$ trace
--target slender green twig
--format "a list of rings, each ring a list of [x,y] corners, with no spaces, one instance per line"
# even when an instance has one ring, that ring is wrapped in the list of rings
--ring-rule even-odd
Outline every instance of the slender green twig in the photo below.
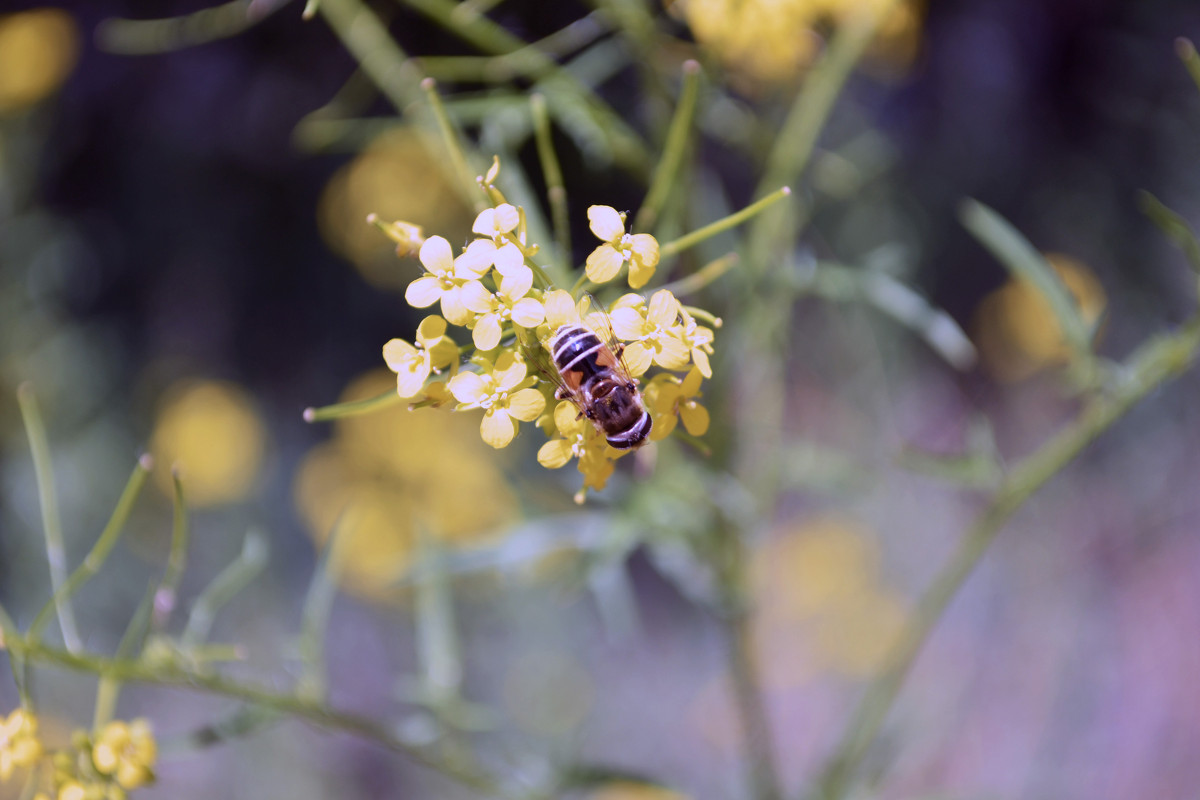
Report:
[[[1193,42],[1185,37],[1180,37],[1175,40],[1176,53],[1184,64],[1197,88],[1200,88],[1200,58]]]
[[[346,531],[352,529],[358,522],[357,516],[343,511],[333,526],[310,581],[303,605],[300,636],[297,646],[302,669],[296,692],[315,701],[326,697],[326,673],[324,657],[324,645],[333,603],[336,598],[340,559],[340,547],[345,538]]]
[[[147,453],[139,458],[108,522],[83,562],[57,590],[37,615],[31,625],[28,635],[32,641],[38,642],[54,608],[61,608],[89,580],[99,571],[122,533],[137,497],[153,465],[153,460]]]
[[[190,529],[183,486],[177,469],[172,468],[173,496],[173,513],[172,536],[166,569],[155,593],[152,623],[154,628],[161,629],[169,619],[176,605],[178,586],[186,566]]]
[[[1123,382],[1090,400],[1076,419],[1013,469],[968,531],[949,560],[922,595],[907,627],[903,630],[889,660],[889,667],[874,680],[853,714],[846,733],[816,791],[821,800],[836,800],[845,796],[856,771],[883,724],[912,665],[942,615],[1007,521],[1030,497],[1066,467],[1085,448],[1151,392],[1189,369],[1200,355],[1200,318],[1195,318],[1175,334],[1150,341],[1129,358]]]
[[[180,640],[181,648],[185,650],[193,650],[207,639],[217,611],[249,584],[265,565],[267,560],[267,545],[264,534],[252,528],[246,535],[242,550],[237,558],[223,569],[201,594],[193,606],[188,622]]]
[[[700,64],[693,60],[686,60],[683,65],[683,77],[679,100],[670,124],[662,155],[658,162],[645,198],[635,217],[633,231],[649,231],[655,225],[672,188],[676,186],[678,173],[688,148],[689,136],[695,119],[699,89]]]
[[[568,215],[567,196],[560,164],[553,144],[545,97],[539,93],[535,93],[530,98],[538,156],[547,188],[547,198],[551,213],[553,231],[559,260],[565,263],[571,256],[570,228]]]
[[[729,253],[712,261],[693,273],[675,281],[665,284],[661,288],[671,291],[676,297],[685,296],[701,290],[714,282],[738,264],[739,259],[736,253]]]
[[[488,203],[476,184],[475,173],[468,164],[462,145],[461,137],[447,114],[437,90],[436,81],[431,78],[424,78],[421,83],[421,87],[424,92],[435,119],[454,172],[458,180],[463,198],[471,203],[477,213],[487,207]]]
[[[660,246],[660,256],[664,258],[676,254],[720,233],[730,229],[753,217],[791,194],[790,187],[784,186],[737,212]]]
[[[328,705],[290,693],[281,692],[219,675],[180,670],[164,671],[161,667],[136,660],[113,659],[85,653],[75,654],[16,636],[8,642],[9,650],[25,659],[76,671],[105,676],[127,683],[137,683],[180,688],[242,700],[256,707],[289,715],[324,729],[343,732],[369,740],[386,749],[406,755],[416,761],[488,796],[506,798],[526,797],[508,791],[496,778],[457,761],[442,758],[435,750],[410,744],[398,735],[393,726],[362,715],[336,710]]]
[[[419,69],[395,41],[379,18],[360,0],[321,0],[318,11],[367,75],[371,78],[397,110],[402,112],[411,105],[420,102],[422,95],[420,83],[423,77]]]
[[[131,658],[135,652],[140,650],[149,627],[155,600],[155,588],[151,586],[129,622],[115,653],[115,658],[119,660]],[[98,682],[93,721],[93,730],[98,731],[113,718],[121,689],[121,682],[114,677],[101,675]]]
[[[408,402],[399,396],[397,391],[393,389],[379,395],[361,400],[315,408],[311,407],[304,410],[303,417],[305,421],[310,422],[326,421],[343,417],[355,416],[372,412]]]
[[[252,0],[232,0],[225,3],[176,17],[142,20],[115,18],[104,19],[96,27],[95,40],[99,49],[112,53],[134,55],[165,53],[239,35],[283,6],[279,3],[256,3]]]
[[[53,595],[56,599],[55,605],[65,645],[71,651],[78,651],[81,646],[73,609],[68,596],[59,596],[67,578],[66,556],[56,490],[46,430],[44,426],[32,384],[24,382],[18,389],[18,400],[30,445],[34,466],[43,523],[43,530]]]

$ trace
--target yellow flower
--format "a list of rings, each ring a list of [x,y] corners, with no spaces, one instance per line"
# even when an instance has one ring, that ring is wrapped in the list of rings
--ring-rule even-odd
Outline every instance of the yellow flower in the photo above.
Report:
[[[32,713],[22,708],[18,708],[9,714],[0,724],[0,781],[6,781],[11,775],[14,768],[31,766],[42,756],[42,744],[37,735],[37,719]]]
[[[497,207],[483,210],[476,219],[471,231],[482,237],[470,243],[461,257],[461,261],[470,269],[482,275],[492,266],[504,277],[528,275],[528,280],[532,285],[532,271],[524,263],[524,254],[513,238],[520,219],[519,210],[510,204],[504,203]]]
[[[480,315],[475,322],[472,334],[475,345],[481,351],[491,350],[500,343],[504,323],[511,322],[526,328],[534,328],[544,320],[544,308],[538,300],[526,296],[532,287],[532,272],[526,267],[523,271],[515,271],[503,276],[497,293],[480,292],[474,288],[463,296],[470,310]],[[482,289],[482,284],[475,283]]]
[[[527,366],[511,352],[504,352],[493,366],[485,364],[483,373],[461,373],[449,381],[448,388],[459,402],[458,410],[481,408],[486,410],[480,428],[481,436],[486,443],[496,448],[506,447],[517,434],[518,421],[534,421],[544,408],[545,398],[538,390],[531,388],[537,381],[533,376],[526,377]]]
[[[625,264],[629,265],[629,285],[636,289],[645,285],[653,275],[659,259],[659,245],[651,234],[626,234],[624,216],[610,206],[590,206],[588,212],[590,229],[603,242],[586,259],[586,272],[588,279],[597,284],[612,280]]]
[[[578,469],[584,476],[584,486],[598,491],[603,489],[615,468],[613,461],[625,453],[611,447],[591,422],[581,416],[577,407],[569,401],[562,401],[554,408],[553,421],[559,435],[542,445],[537,454],[537,459],[545,468],[554,469],[562,467],[573,457],[579,458]]]
[[[619,339],[628,343],[624,350],[623,359],[631,374],[636,377],[645,373],[652,363],[670,370],[684,370],[687,366],[690,353],[689,345],[680,337],[684,327],[680,324],[681,307],[669,290],[660,290],[651,297],[648,309],[643,310],[644,299],[639,295],[629,293],[618,300],[610,315],[614,332]]]
[[[416,334],[416,346],[398,338],[391,339],[383,346],[383,357],[389,368],[397,374],[398,395],[402,398],[413,398],[419,394],[430,374],[453,364],[458,357],[458,348],[454,341],[445,335],[446,321],[434,315],[425,318],[418,327]]]
[[[679,333],[680,337],[689,349],[692,361],[705,378],[712,378],[712,372],[708,356],[713,353],[712,343],[715,337],[712,329],[698,324],[694,318],[681,305],[680,312],[683,321]]]
[[[114,721],[105,726],[98,736],[92,751],[92,761],[97,771],[104,775],[112,777],[123,789],[134,789],[153,782],[155,777],[153,771],[157,758],[157,745],[148,720],[140,718],[128,723],[121,721]]]
[[[377,215],[371,213],[368,217],[368,223],[376,224],[386,236],[396,243],[396,254],[400,257],[405,257],[417,252],[426,240],[422,226],[403,221],[396,221],[389,223],[385,223],[378,219]]]
[[[427,308],[440,300],[442,313],[446,320],[455,325],[464,325],[470,320],[471,314],[463,298],[464,284],[475,282],[484,273],[473,268],[469,263],[462,260],[455,262],[449,242],[441,236],[431,236],[420,246],[419,259],[428,272],[408,285],[405,294],[406,301],[415,308]]]
[[[671,433],[680,418],[688,433],[694,436],[701,436],[707,432],[710,422],[709,412],[697,402],[702,376],[699,366],[693,366],[683,380],[666,373],[656,376],[647,386],[644,394],[647,406],[653,416],[652,440],[661,440]]]

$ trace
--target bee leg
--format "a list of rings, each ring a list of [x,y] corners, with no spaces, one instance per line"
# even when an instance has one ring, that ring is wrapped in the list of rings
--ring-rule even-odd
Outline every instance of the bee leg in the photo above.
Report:
[[[559,385],[555,390],[554,396],[558,400],[564,400],[570,398],[570,393],[566,386]]]

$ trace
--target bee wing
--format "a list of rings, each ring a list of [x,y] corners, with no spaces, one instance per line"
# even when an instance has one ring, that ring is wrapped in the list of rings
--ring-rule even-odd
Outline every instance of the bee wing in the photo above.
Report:
[[[536,349],[528,346],[523,346],[526,363],[533,366],[540,377],[555,386],[555,398],[570,400],[582,413],[583,409],[575,391],[566,383],[553,363],[551,356],[544,344],[540,344]]]
[[[601,342],[609,351],[598,358],[599,365],[613,368],[624,382],[637,384],[637,380],[632,377],[623,357],[624,344],[617,338],[609,312],[588,293],[580,302],[580,316],[583,324],[597,334]]]

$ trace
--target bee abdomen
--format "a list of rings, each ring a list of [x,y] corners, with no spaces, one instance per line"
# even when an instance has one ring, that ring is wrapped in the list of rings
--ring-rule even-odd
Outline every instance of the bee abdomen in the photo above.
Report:
[[[624,431],[608,435],[607,442],[616,449],[631,449],[637,447],[645,442],[652,428],[652,420],[650,414],[643,409],[641,416],[634,425]]]

